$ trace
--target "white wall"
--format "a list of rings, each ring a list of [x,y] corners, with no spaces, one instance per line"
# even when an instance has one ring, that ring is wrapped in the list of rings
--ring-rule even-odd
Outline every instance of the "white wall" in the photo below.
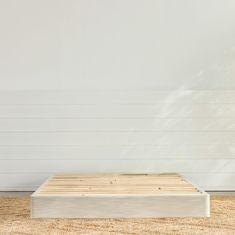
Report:
[[[177,0],[75,0],[20,0],[0,0],[0,173],[0,190],[33,190],[50,174],[61,171],[128,171],[132,172],[175,171],[182,173],[198,185],[209,190],[235,190],[235,65],[235,2],[231,0]]]

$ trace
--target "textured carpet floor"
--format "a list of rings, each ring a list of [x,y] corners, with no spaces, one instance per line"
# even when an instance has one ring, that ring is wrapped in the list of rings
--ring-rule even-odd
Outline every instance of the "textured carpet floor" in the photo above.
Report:
[[[30,202],[29,197],[8,198],[0,197],[0,234],[3,235],[13,234],[22,235],[29,235],[36,234],[41,235],[80,234],[85,235],[89,234],[96,235],[130,235],[175,234],[173,235],[182,234],[224,235],[235,235],[235,196],[211,196],[211,218],[162,218],[140,219],[30,219]]]

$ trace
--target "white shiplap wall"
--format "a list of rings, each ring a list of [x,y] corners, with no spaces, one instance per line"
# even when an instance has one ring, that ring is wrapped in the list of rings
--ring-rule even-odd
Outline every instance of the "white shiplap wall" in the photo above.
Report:
[[[142,90],[109,90],[57,91],[50,90],[46,91],[5,91],[0,93],[0,190],[35,190],[51,173],[59,172],[180,172],[196,184],[207,190],[231,190],[235,188],[235,91],[192,91],[188,90],[168,91]]]
[[[0,190],[35,190],[50,174],[60,171],[99,172],[122,171],[137,172],[176,171],[185,175],[194,183],[208,190],[235,190],[235,184],[235,37],[235,0],[180,0],[176,1],[164,0],[6,0],[0,0]]]

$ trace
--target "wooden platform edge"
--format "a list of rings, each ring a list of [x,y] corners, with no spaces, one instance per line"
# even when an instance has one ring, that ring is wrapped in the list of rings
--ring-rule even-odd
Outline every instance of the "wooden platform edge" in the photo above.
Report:
[[[161,217],[210,217],[210,195],[202,190],[197,188],[200,192],[200,194],[191,194],[179,195],[171,193],[171,194],[148,195],[144,194],[129,195],[125,194],[107,195],[98,194],[84,195],[49,195],[39,196],[40,189],[52,178],[50,177],[38,190],[31,195],[31,218],[138,218]]]
[[[165,195],[151,196],[105,196],[93,197],[73,196],[67,197],[63,196],[43,197],[32,197],[31,200],[32,206],[31,217],[34,218],[137,218],[160,217],[210,217],[210,197],[207,193],[199,195],[179,195],[169,196]]]
[[[34,207],[33,198],[37,196],[41,189],[47,184],[49,180],[53,178],[53,175],[49,176],[51,177],[48,177],[46,181],[42,184],[41,185],[36,191],[31,194],[30,199],[30,217],[33,218],[34,218]]]

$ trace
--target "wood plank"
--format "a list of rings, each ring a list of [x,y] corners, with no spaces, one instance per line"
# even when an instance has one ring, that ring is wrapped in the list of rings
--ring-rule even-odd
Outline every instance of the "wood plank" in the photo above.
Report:
[[[22,146],[35,145],[47,145],[45,146],[54,145],[126,145],[133,146],[141,144],[144,145],[189,145],[193,143],[195,145],[201,145],[205,144],[212,145],[223,144],[227,145],[231,144],[235,144],[235,132],[206,132],[202,133],[198,132],[134,132],[98,132],[93,131],[89,132],[65,133],[51,133],[53,132],[45,133],[0,133],[0,141],[1,145],[18,145]]]
[[[6,146],[0,145],[0,160],[28,160],[30,161],[35,160],[83,160],[113,160],[140,160],[144,158],[146,161],[153,160],[169,160],[169,164],[171,164],[173,159],[174,161],[181,160],[222,160],[235,159],[235,149],[233,143],[229,144],[216,144],[210,145],[206,144],[200,145],[171,144],[161,145],[110,145],[67,145],[69,146],[61,145],[25,145],[27,146],[12,145]]]
[[[222,160],[214,159],[206,160],[208,159],[184,159],[178,160],[176,156],[173,160],[165,159],[161,159],[157,160],[158,156],[155,156],[155,159],[145,159],[144,154],[141,159],[129,159],[127,160],[123,158],[118,159],[101,159],[97,158],[92,160],[82,158],[81,160],[79,155],[76,159],[65,159],[61,160],[53,159],[32,160],[30,159],[20,160],[20,159],[12,161],[10,160],[0,160],[0,173],[9,173],[14,174],[15,172],[22,173],[35,173],[48,172],[52,173],[63,172],[79,172],[83,173],[88,172],[93,172],[97,171],[102,172],[113,172],[117,171],[117,165],[120,172],[133,172],[133,168],[135,172],[172,172],[174,171],[182,173],[230,173],[234,172],[235,166],[235,159],[226,159]]]
[[[0,91],[0,104],[32,104],[36,105],[41,104],[83,104],[106,103],[154,103],[158,102],[171,103],[176,101],[180,101],[186,103],[234,103],[235,91],[231,90],[196,90],[170,90],[166,91],[152,90],[107,90],[102,89],[98,90],[50,90],[16,91]]]
[[[235,104],[204,104],[206,103],[195,104],[175,103],[169,104],[160,103],[152,104],[148,104],[124,105],[120,104],[110,105],[101,104],[87,105],[1,105],[0,112],[0,118],[56,118],[54,119],[63,118],[93,118],[130,118],[134,119],[141,118],[235,118]]]
[[[27,119],[15,117],[11,119],[7,118],[0,118],[0,132],[65,132],[88,131],[149,131],[196,131],[200,132],[211,131],[235,131],[235,118],[217,118],[213,117],[207,118],[160,118],[155,117],[151,118],[132,119],[128,118],[108,118],[100,119],[96,118],[89,119],[83,118],[62,118],[58,119],[54,118],[27,118]]]
[[[134,193],[155,193],[167,191],[180,191],[186,194],[188,191],[199,192],[197,189],[185,180],[178,174],[173,173],[151,174],[142,173],[130,174],[105,173],[101,174],[87,174],[65,173],[63,174],[58,174],[52,177],[49,181],[45,183],[41,189],[36,192],[37,196],[38,195],[51,192],[53,193],[60,192],[68,193],[72,192],[83,193],[104,193],[117,194]]]

